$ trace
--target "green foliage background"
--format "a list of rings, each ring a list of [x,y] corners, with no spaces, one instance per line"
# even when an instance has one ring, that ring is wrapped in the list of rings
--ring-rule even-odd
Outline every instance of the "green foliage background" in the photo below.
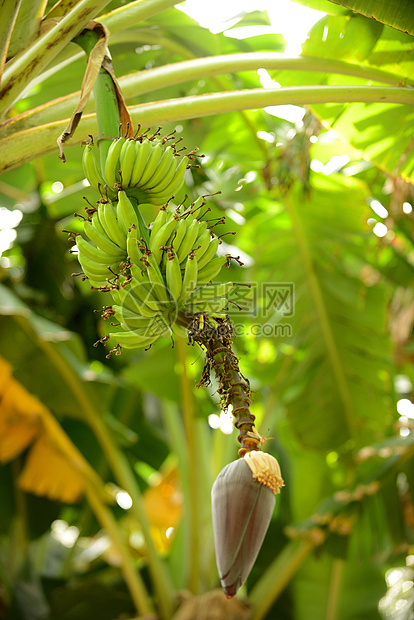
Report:
[[[386,599],[385,572],[399,566],[402,582],[413,580],[405,558],[413,555],[414,447],[412,418],[399,418],[395,404],[402,398],[412,399],[413,248],[412,183],[414,178],[413,103],[414,58],[413,37],[402,31],[399,2],[386,3],[395,10],[374,20],[324,0],[300,2],[328,12],[312,29],[298,60],[290,63],[274,54],[284,51],[285,40],[275,32],[239,39],[207,31],[166,0],[112,1],[96,8],[94,17],[108,26],[113,64],[135,123],[177,131],[189,149],[197,145],[206,156],[200,169],[192,169],[177,200],[210,193],[211,217],[228,216],[219,234],[235,230],[236,236],[223,238],[244,261],[244,267],[232,266],[221,278],[252,284],[250,314],[230,310],[238,331],[235,347],[243,372],[252,382],[257,429],[269,438],[264,448],[279,458],[285,483],[261,553],[242,594],[248,600],[248,619],[345,620],[380,618],[395,618],[409,618],[412,592],[395,586]],[[110,506],[122,535],[128,540],[131,559],[142,578],[154,612],[164,619],[200,616],[178,616],[176,592],[186,590],[199,597],[218,587],[210,519],[210,487],[221,468],[237,456],[237,437],[209,427],[207,416],[220,413],[216,391],[195,389],[204,363],[199,350],[164,340],[148,351],[124,352],[107,360],[104,347],[93,347],[104,328],[98,312],[106,299],[71,273],[80,271],[63,228],[80,232],[84,199],[97,200],[83,181],[80,142],[96,130],[92,99],[73,139],[67,144],[65,165],[58,158],[55,142],[75,106],[85,67],[85,55],[73,42],[56,51],[35,76],[23,56],[33,48],[39,19],[54,3],[22,2],[9,49],[20,57],[5,66],[5,75],[20,61],[21,94],[4,113],[0,128],[0,216],[18,210],[24,215],[9,246],[0,259],[0,355],[13,364],[15,378],[48,406],[65,432],[103,479],[139,497],[151,486],[151,475],[169,466],[178,469],[184,511],[172,542],[151,562],[137,514]],[[116,557],[99,551],[88,557],[84,550],[103,534],[88,500],[69,506],[19,490],[18,479],[26,459],[24,455],[1,467],[0,544],[0,618],[109,619],[136,613]],[[287,283],[294,285],[294,315],[270,307],[264,284]],[[53,537],[51,525],[57,518],[79,528],[81,539],[69,550]],[[271,106],[281,103],[306,104],[303,119],[295,123],[282,119]],[[270,25],[265,11],[240,15],[230,31],[246,25]],[[265,68],[276,85],[266,93],[257,70]],[[378,200],[388,212],[379,217],[369,205]],[[381,238],[372,231],[379,221],[388,228]],[[241,102],[245,88],[254,93],[246,106]],[[74,6],[68,0],[61,9],[69,18]],[[166,586],[163,602],[155,573]],[[52,187],[57,180],[64,186],[58,194]],[[228,55],[224,66],[215,65],[223,54]],[[169,527],[168,514],[163,514],[163,528]],[[217,92],[216,100],[202,97]]]

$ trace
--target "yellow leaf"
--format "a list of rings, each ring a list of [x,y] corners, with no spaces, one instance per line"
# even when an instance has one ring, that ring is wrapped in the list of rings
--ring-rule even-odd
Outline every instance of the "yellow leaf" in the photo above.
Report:
[[[17,381],[10,377],[0,399],[0,461],[7,462],[14,458],[28,446],[39,433],[41,429],[41,418],[45,409],[43,405],[35,398]],[[4,361],[0,358],[1,366],[3,366]]]
[[[43,435],[36,442],[27,458],[24,469],[19,480],[19,486],[24,490],[35,494],[49,497],[51,499],[69,503],[73,503],[79,501],[85,486],[83,477],[75,470],[65,456],[57,450],[51,439]]]

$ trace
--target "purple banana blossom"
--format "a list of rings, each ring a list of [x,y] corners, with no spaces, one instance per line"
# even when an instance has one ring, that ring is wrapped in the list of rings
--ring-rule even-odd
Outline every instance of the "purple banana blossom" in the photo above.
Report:
[[[280,487],[284,486],[278,461],[270,454],[257,451],[250,451],[242,458],[228,464],[219,474],[212,488],[212,513],[217,565],[223,590],[228,599],[232,598],[247,578],[257,558],[269,525],[275,505],[275,494],[280,492]]]

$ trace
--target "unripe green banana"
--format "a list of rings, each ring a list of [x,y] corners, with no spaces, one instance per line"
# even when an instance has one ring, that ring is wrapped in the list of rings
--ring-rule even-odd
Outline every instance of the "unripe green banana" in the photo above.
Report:
[[[211,239],[211,234],[209,229],[204,231],[204,232],[200,237],[200,234],[195,242],[193,250],[198,260],[203,256],[209,247]]]
[[[138,217],[131,201],[123,190],[118,191],[118,204],[122,214],[124,222],[128,230],[133,224],[139,229]]]
[[[122,249],[110,240],[107,236],[102,234],[86,219],[83,224],[85,233],[88,238],[99,248],[104,252],[112,256],[117,258],[122,250]]]
[[[114,317],[121,322],[134,326],[134,328],[141,327],[147,327],[154,322],[155,317],[144,317],[135,313],[127,308],[126,307],[114,304],[112,308],[114,312]]]
[[[123,216],[119,201],[114,201],[113,204],[114,207],[116,212],[116,217],[120,231],[125,238],[126,240],[129,233],[129,229],[127,226]]]
[[[150,236],[154,237],[162,226],[166,223],[169,216],[168,211],[163,206],[159,211],[153,223],[150,232]]]
[[[86,269],[96,280],[100,280],[105,281],[104,279],[114,277],[109,268],[110,267],[118,268],[116,263],[104,265],[93,260],[81,253],[78,253],[78,259],[80,264],[84,270]]]
[[[178,301],[184,301],[194,290],[197,284],[198,266],[198,262],[194,254],[190,254],[185,264],[185,269],[183,278],[182,289],[180,296]]]
[[[174,251],[177,251],[186,233],[187,228],[187,224],[185,219],[180,219],[175,230],[171,235],[166,245],[173,247]]]
[[[126,141],[125,137],[120,137],[112,142],[109,148],[106,159],[105,164],[104,175],[106,182],[111,189],[114,188],[116,182],[120,180],[118,172],[120,168],[119,165],[119,158],[122,147]]]
[[[151,200],[158,198],[158,199],[167,197],[166,200],[173,194],[180,189],[184,181],[185,172],[187,167],[187,160],[183,157],[177,167],[175,171],[169,175],[155,188],[148,193],[149,196],[151,196]]]
[[[188,228],[180,246],[176,250],[180,264],[181,263],[185,262],[189,254],[193,247],[198,235],[199,224],[198,220],[193,220]]]
[[[207,228],[207,222],[205,221],[200,221],[199,219],[199,231],[198,238],[196,241],[198,246],[199,240],[206,230]]]
[[[168,294],[166,289],[164,280],[159,269],[158,265],[152,256],[147,256],[146,259],[147,274],[150,282],[154,288],[154,293],[162,303],[167,304],[169,301]]]
[[[220,244],[220,238],[215,238],[211,240],[209,245],[206,251],[203,255],[198,261],[199,269],[203,269],[213,258],[216,254],[218,247]]]
[[[139,315],[146,317],[154,317],[157,313],[157,311],[152,309],[139,299],[133,294],[133,287],[127,290],[122,288],[117,290],[111,291],[111,295],[118,305],[125,305],[129,309]]]
[[[117,245],[126,251],[126,238],[121,230],[116,217],[116,208],[109,202],[105,202],[100,204],[98,209],[99,217],[108,237]]]
[[[115,262],[114,260],[114,256],[108,254],[97,247],[93,246],[89,243],[79,234],[76,239],[76,244],[80,253],[86,256],[90,259],[98,263],[102,264],[106,266]],[[120,250],[119,259],[119,263],[124,257]]]
[[[125,142],[122,148],[120,156],[121,183],[123,188],[127,188],[130,184],[135,158],[136,153],[135,140],[131,139]]]
[[[141,260],[143,256],[141,252],[138,247],[138,242],[137,238],[138,234],[138,230],[133,228],[132,228],[127,237],[127,252],[128,256],[134,265],[138,267],[141,266],[141,269],[144,269],[144,267]]]
[[[89,143],[84,146],[82,158],[82,164],[84,173],[89,183],[93,188],[99,192],[101,187],[103,190],[104,182],[98,171],[95,160],[93,152],[94,149],[93,144]]]
[[[105,230],[100,222],[99,217],[98,210],[97,210],[93,213],[91,222],[94,228],[100,233],[105,236],[106,236]]]
[[[171,146],[168,146],[164,151],[160,159],[157,167],[155,171],[146,183],[142,183],[142,189],[155,189],[156,192],[157,186],[164,178],[169,173],[171,168],[176,168],[176,162],[173,149]]]
[[[141,142],[137,141],[135,145],[135,151],[136,151],[134,164],[130,182],[130,186],[137,186],[145,170],[147,162],[151,153],[151,143],[147,138]]]
[[[151,232],[149,249],[150,249],[157,264],[160,264],[163,250],[161,248],[166,245],[171,235],[177,224],[176,220],[171,214],[166,222],[159,230],[154,237]]]
[[[161,293],[159,285],[155,286],[150,282],[146,271],[142,272],[140,268],[135,265],[131,265],[131,274],[134,278],[133,289],[133,294],[137,297],[151,309],[155,312],[159,312],[163,309],[158,295],[156,295],[155,290],[166,299],[165,287],[163,285]]]
[[[179,299],[182,289],[182,284],[183,284],[180,265],[177,255],[173,252],[172,256],[168,256],[168,259],[166,267],[166,280],[168,291],[172,299],[176,301]]]
[[[160,142],[152,146],[151,154],[148,159],[146,164],[145,169],[141,178],[138,185],[143,188],[151,178],[155,172],[159,164],[161,159],[164,152],[163,146]]]
[[[227,261],[226,256],[221,256],[214,258],[205,266],[201,269],[199,269],[198,274],[198,284],[206,283],[207,282],[216,276]]]

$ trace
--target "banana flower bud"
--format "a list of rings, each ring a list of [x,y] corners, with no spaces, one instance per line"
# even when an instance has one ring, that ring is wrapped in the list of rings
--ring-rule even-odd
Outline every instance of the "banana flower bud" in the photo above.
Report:
[[[212,514],[217,566],[223,590],[228,599],[232,598],[247,578],[255,562],[261,547],[271,519],[275,503],[275,495],[284,484],[277,460],[269,454],[254,450],[247,453],[244,457],[230,463],[219,474],[212,488]]]

